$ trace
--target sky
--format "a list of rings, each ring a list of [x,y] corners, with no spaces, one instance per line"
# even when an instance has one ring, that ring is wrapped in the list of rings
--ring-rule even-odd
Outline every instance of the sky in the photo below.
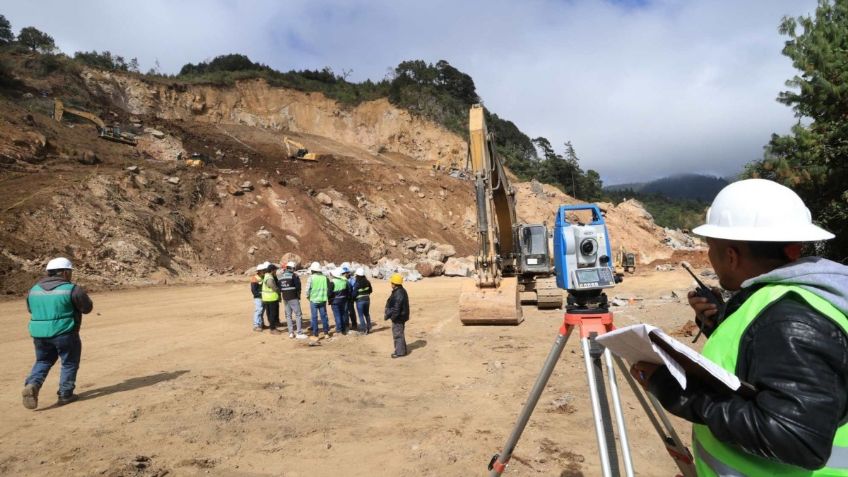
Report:
[[[207,60],[224,53],[241,53],[279,70],[331,67],[337,73],[350,72],[349,80],[382,79],[402,60],[419,59],[434,63],[443,59],[472,76],[486,108],[513,122],[530,137],[546,136],[560,153],[571,140],[584,169],[596,169],[606,184],[640,181],[681,173],[704,173],[725,176],[740,172],[746,163],[759,158],[772,133],[786,133],[798,120],[791,109],[775,100],[795,72],[789,59],[780,53],[786,39],[776,31],[782,17],[813,14],[816,0],[374,0],[370,1],[340,0],[157,0],[131,1],[0,0],[0,12],[10,20],[15,31],[29,25],[51,34],[62,52],[108,50],[128,58],[137,57],[144,71],[158,64],[162,73],[177,73],[184,63]]]

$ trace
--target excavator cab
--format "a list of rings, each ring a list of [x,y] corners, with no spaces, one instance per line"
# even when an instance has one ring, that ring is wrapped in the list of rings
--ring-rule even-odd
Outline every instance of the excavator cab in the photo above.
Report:
[[[550,262],[550,256],[548,244],[548,231],[546,226],[541,224],[521,224],[516,229],[516,241],[519,245],[518,270],[518,274],[537,273],[549,273],[551,269]]]

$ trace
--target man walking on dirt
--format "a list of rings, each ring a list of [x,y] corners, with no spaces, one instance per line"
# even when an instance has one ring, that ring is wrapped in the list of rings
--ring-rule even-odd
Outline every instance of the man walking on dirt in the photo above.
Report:
[[[310,266],[310,276],[307,282],[306,296],[310,304],[311,320],[311,329],[314,337],[319,337],[318,326],[318,315],[320,314],[322,322],[324,335],[329,335],[329,326],[326,307],[328,298],[329,288],[329,280],[322,273],[321,265],[317,262],[313,262]]]
[[[398,358],[407,355],[407,347],[405,339],[405,324],[409,319],[409,302],[407,293],[402,285],[403,279],[400,274],[394,273],[390,278],[392,290],[385,307],[385,320],[392,320],[392,332],[394,344],[394,352],[390,358]]]
[[[29,332],[34,341],[36,361],[22,391],[23,405],[28,409],[37,409],[39,391],[50,370],[57,360],[61,358],[61,370],[58,393],[58,404],[63,405],[76,401],[79,397],[73,393],[81,356],[81,340],[79,334],[81,323],[81,315],[90,313],[93,308],[93,303],[83,288],[71,282],[73,267],[68,259],[59,257],[50,260],[46,267],[47,276],[39,280],[30,290],[27,297],[27,308],[30,313]]]
[[[848,313],[848,267],[819,257],[800,258],[802,243],[832,239],[834,235],[812,224],[810,212],[795,192],[776,183],[758,178],[731,183],[718,194],[707,214],[707,223],[692,231],[707,238],[709,258],[723,288],[737,293],[721,309],[691,292],[688,300],[709,339],[703,349],[703,355],[756,388],[756,396],[750,399],[720,392],[688,374],[686,390],[680,387],[666,368],[639,362],[630,371],[671,413],[693,422],[693,445],[698,476],[733,475],[848,476]]]
[[[300,280],[295,272],[296,262],[290,261],[285,264],[285,268],[279,271],[277,276],[282,296],[282,300],[290,338],[296,338],[301,339],[306,338],[302,331],[302,313],[300,304],[301,284]],[[292,320],[293,314],[296,325],[296,335]]]
[[[266,262],[266,270],[262,280],[262,287],[261,294],[263,305],[268,315],[270,334],[280,334],[279,328],[279,315],[280,297],[279,286],[274,273],[275,265]]]

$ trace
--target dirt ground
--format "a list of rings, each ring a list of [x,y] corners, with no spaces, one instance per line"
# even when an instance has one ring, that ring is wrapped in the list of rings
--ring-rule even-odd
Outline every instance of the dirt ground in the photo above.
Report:
[[[0,338],[0,410],[0,475],[123,476],[203,475],[242,476],[388,476],[411,475],[454,476],[485,475],[490,456],[502,447],[561,323],[562,311],[541,312],[525,307],[525,322],[516,327],[462,327],[456,312],[461,279],[441,278],[408,284],[412,315],[406,335],[412,353],[404,359],[391,359],[391,332],[381,319],[389,285],[376,280],[372,312],[379,327],[369,336],[338,336],[309,348],[303,341],[251,331],[251,304],[246,283],[208,284],[93,293],[94,312],[83,319],[83,359],[76,386],[81,401],[64,407],[53,407],[59,371],[55,366],[42,390],[39,409],[31,412],[21,405],[20,390],[34,358],[26,327],[28,316],[22,299],[0,302],[0,326],[6,331]],[[584,368],[576,340],[567,348],[517,448],[506,475],[587,476],[600,475]],[[685,290],[691,280],[680,269],[668,272],[644,271],[608,293],[633,302],[613,309],[618,326],[647,321],[674,333],[692,317],[688,307],[670,293]],[[636,473],[645,476],[674,475],[677,471],[627,386],[620,381]],[[679,434],[688,442],[688,425],[675,419]]]

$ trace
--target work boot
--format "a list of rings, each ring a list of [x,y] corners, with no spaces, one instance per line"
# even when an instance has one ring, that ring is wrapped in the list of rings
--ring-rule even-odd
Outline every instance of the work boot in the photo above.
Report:
[[[261,332],[263,331],[262,327],[258,326],[257,326],[253,328],[254,333],[255,332]]]
[[[38,395],[40,388],[34,384],[26,384],[22,392],[22,400],[24,407],[28,409],[33,410],[37,408],[38,400]]]
[[[273,328],[270,330],[270,334],[274,335],[278,335],[282,333],[281,332],[275,328]]]
[[[79,398],[79,396],[75,394],[69,394],[71,395],[62,396],[60,395],[57,402],[57,405],[62,406],[77,401]]]

